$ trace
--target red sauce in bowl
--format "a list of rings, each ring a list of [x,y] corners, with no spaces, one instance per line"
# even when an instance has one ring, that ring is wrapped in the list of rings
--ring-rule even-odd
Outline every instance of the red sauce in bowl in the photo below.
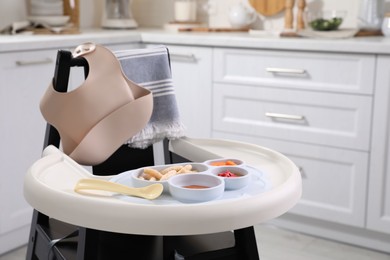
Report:
[[[218,176],[223,177],[231,178],[234,177],[239,177],[242,175],[235,173],[233,173],[228,170],[225,171],[220,173],[219,172]]]
[[[204,189],[209,188],[211,187],[200,185],[186,185],[188,186],[183,186],[184,188],[195,189]]]

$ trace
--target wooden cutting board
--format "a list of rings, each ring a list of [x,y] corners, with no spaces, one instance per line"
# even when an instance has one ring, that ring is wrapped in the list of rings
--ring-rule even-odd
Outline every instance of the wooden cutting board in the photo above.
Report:
[[[279,13],[283,11],[285,7],[285,0],[249,0],[250,5],[259,13],[265,16],[271,16]]]
[[[70,16],[70,24],[71,22],[74,26],[74,27],[78,28],[80,23],[80,0],[73,0],[73,1],[74,6],[72,8],[71,3],[72,1],[70,0],[64,0],[63,3],[63,7],[64,15],[66,15]]]

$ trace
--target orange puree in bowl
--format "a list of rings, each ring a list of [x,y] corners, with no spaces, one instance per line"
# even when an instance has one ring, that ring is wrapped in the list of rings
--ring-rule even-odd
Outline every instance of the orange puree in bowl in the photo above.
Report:
[[[233,165],[237,165],[234,161],[228,160],[226,161],[212,162],[211,165],[214,166],[222,166]]]

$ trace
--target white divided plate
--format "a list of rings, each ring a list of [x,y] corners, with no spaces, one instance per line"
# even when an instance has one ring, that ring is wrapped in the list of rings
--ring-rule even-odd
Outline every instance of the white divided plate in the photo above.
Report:
[[[66,24],[69,21],[70,17],[68,16],[29,16],[27,19],[32,22],[37,23],[42,23],[46,24],[50,26],[62,26]]]
[[[252,180],[250,184],[246,187],[242,189],[236,190],[230,190],[224,191],[224,194],[218,199],[201,203],[217,203],[222,200],[229,200],[240,199],[244,197],[248,197],[255,196],[259,194],[267,191],[271,189],[271,183],[267,180],[262,172],[250,166],[247,165],[242,168],[246,168],[252,175]],[[118,199],[139,204],[169,205],[182,204],[186,204],[176,200],[169,194],[163,194],[155,200],[148,200],[131,196],[117,195]],[[132,181],[131,174],[134,170],[130,171],[127,171],[117,175],[110,179],[110,181],[124,185],[133,187]]]

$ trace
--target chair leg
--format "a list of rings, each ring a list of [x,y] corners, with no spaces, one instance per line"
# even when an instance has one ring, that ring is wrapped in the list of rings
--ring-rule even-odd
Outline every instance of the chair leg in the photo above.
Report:
[[[186,260],[204,260],[217,259],[216,256],[220,259],[229,260],[227,259],[237,260],[234,258],[220,258],[223,257],[230,256],[231,257],[234,253],[234,237],[233,232],[228,231],[213,234],[195,235],[171,236],[164,236],[163,243],[163,260],[181,259],[182,258]]]
[[[79,230],[79,234],[77,250],[77,260],[90,260],[88,259],[94,260],[98,259],[98,252],[97,248],[98,242],[98,231],[91,229],[84,228],[80,228]],[[90,250],[92,248],[95,250]]]
[[[47,225],[49,218],[45,215],[41,213],[34,209],[32,219],[29,238],[27,246],[26,260],[33,260],[37,259],[35,249],[36,251],[36,249],[37,227],[39,223],[46,223]]]
[[[252,225],[251,227],[243,228],[244,229],[235,230],[234,233],[236,243],[235,246],[238,250],[242,259],[251,260],[259,260],[259,257],[254,228]]]
[[[37,221],[38,216],[38,212],[35,210],[34,209],[33,213],[31,225],[30,229],[30,233],[27,246],[26,260],[32,260],[35,258],[33,258],[35,242],[35,229]]]
[[[76,260],[100,260],[123,259],[129,258],[134,255],[139,255],[138,259],[153,260],[163,260],[163,237],[159,236],[135,235],[109,232],[85,228],[80,228],[79,232],[77,254]]]
[[[259,258],[256,240],[253,226],[233,231],[233,243],[229,242],[230,239],[228,235],[229,232],[225,232],[217,234],[212,234],[200,236],[189,236],[169,237],[168,245],[170,251],[166,250],[164,259],[170,259],[170,254],[168,254],[178,248],[178,253],[180,253],[185,260],[243,260],[241,259],[250,260],[259,260]],[[216,241],[224,241],[225,246],[221,247],[223,245],[216,246]]]
[[[76,240],[78,227],[50,218],[44,214],[34,210],[31,226],[29,239],[27,247],[26,260],[51,259],[75,259],[76,255],[76,250],[77,240]]]

